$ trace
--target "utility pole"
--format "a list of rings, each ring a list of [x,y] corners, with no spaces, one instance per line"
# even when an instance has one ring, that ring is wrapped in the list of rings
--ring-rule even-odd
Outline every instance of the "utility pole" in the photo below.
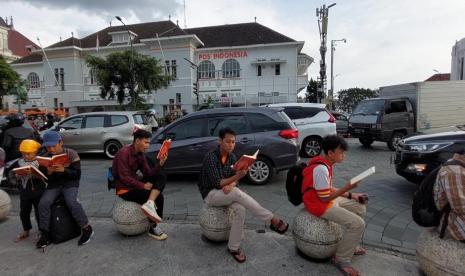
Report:
[[[334,86],[334,54],[336,43],[336,42],[341,41],[345,43],[348,41],[344,38],[343,39],[335,40],[331,40],[331,78],[330,76],[331,83],[331,87],[330,92],[328,96],[328,100],[330,110],[334,110]]]
[[[324,5],[320,8],[316,8],[316,14],[319,28],[320,40],[321,43],[320,48],[320,53],[321,57],[320,64],[320,69],[318,81],[318,93],[317,97],[320,104],[322,99],[320,95],[326,92],[326,66],[325,57],[327,49],[326,44],[327,33],[328,25],[328,12],[330,8],[336,5],[336,2],[327,7]]]
[[[130,47],[131,53],[129,62],[130,80],[130,93],[132,100],[133,110],[136,110],[137,105],[136,102],[137,99],[135,89],[135,71],[133,67],[134,59],[134,51],[131,37],[131,33],[127,25],[125,24],[120,16],[115,16],[115,18],[123,24],[128,34],[129,38]]]

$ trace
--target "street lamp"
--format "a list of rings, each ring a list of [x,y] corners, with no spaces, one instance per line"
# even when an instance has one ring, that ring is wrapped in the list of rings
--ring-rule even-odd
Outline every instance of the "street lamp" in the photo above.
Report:
[[[116,19],[122,23],[126,30],[127,31],[129,40],[131,53],[129,62],[130,78],[130,94],[132,97],[134,111],[136,108],[136,98],[134,88],[134,84],[135,74],[133,68],[133,58],[134,60],[133,54],[134,52],[133,47],[130,30],[129,29],[120,16],[115,16]]]
[[[331,89],[329,95],[329,108],[332,110],[334,110],[334,103],[333,99],[334,93],[334,75],[333,77],[334,69],[334,54],[336,43],[336,42],[341,41],[345,43],[348,41],[344,38],[343,39],[333,40],[331,40]]]
[[[197,108],[199,108],[199,82],[198,84],[199,76],[199,71],[198,73],[199,66],[197,65],[193,62],[186,58],[183,58],[190,64],[191,68],[196,70],[196,82],[195,82],[193,87],[194,89],[194,93],[196,96]]]

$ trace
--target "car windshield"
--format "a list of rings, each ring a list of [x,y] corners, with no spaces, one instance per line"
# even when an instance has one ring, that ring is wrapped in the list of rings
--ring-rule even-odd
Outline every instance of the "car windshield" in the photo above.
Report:
[[[363,101],[358,104],[352,115],[376,115],[383,111],[384,107],[384,100],[366,100],[368,101]]]

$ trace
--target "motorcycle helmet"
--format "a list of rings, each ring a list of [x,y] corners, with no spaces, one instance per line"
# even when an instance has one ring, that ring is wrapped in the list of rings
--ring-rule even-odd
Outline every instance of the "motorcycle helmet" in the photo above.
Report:
[[[21,113],[14,113],[9,115],[5,118],[9,121],[9,126],[12,127],[22,126],[24,124],[25,118]]]

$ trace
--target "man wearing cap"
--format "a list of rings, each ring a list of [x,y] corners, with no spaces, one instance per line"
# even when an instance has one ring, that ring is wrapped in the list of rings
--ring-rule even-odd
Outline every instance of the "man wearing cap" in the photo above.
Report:
[[[64,154],[68,155],[69,164],[61,165],[57,164],[47,167],[40,167],[48,179],[48,186],[41,199],[39,205],[39,216],[40,222],[39,227],[41,231],[41,237],[36,245],[38,249],[45,247],[51,243],[50,238],[49,229],[51,214],[51,206],[59,195],[62,194],[73,218],[82,229],[82,233],[78,243],[79,246],[88,243],[94,232],[88,221],[88,219],[81,205],[77,199],[80,176],[81,176],[81,168],[79,155],[74,150],[63,147],[63,142],[61,137],[57,131],[47,131],[43,137],[43,146],[47,149],[47,153],[42,156],[47,157],[51,157],[55,155]]]

